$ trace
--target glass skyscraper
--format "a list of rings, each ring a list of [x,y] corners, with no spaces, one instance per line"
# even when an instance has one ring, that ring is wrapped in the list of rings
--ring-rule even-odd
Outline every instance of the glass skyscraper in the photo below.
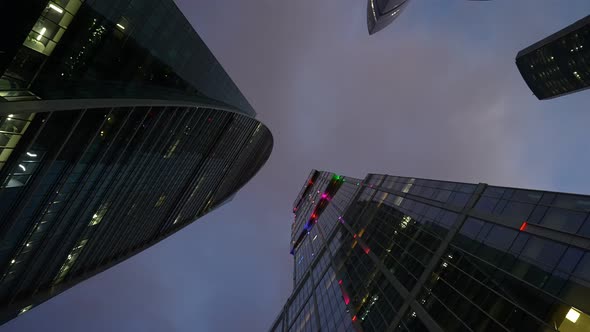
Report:
[[[567,27],[535,43],[519,52],[516,58],[516,64],[527,85],[539,100],[549,99],[590,88],[590,15],[589,15]]]
[[[371,35],[383,29],[389,25],[399,16],[401,12],[408,4],[409,0],[368,0],[367,9],[367,25],[369,34]]]
[[[274,142],[269,130],[257,120],[253,109],[172,1],[136,0],[33,0],[1,2],[0,9],[5,35],[0,46],[0,323],[9,320],[82,281],[118,263],[176,232],[208,212],[228,202],[268,159]]]
[[[373,174],[358,179],[313,170],[294,203],[295,218],[292,225],[292,252],[294,259],[294,290],[272,326],[271,331],[558,331],[573,332],[590,331],[590,196],[492,186],[483,183],[472,184]]]

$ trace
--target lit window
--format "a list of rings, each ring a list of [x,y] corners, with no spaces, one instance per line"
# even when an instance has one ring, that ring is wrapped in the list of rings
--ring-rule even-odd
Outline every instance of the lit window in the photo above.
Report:
[[[158,200],[154,206],[155,207],[159,207],[163,205],[165,201],[166,197],[167,196],[164,195],[160,196]]]
[[[50,3],[49,5],[49,9],[50,8],[55,11],[61,14],[62,12],[63,14],[63,9],[62,9],[59,7],[55,5]]]
[[[18,315],[20,315],[30,310],[33,306],[34,305],[30,305],[28,306],[27,306],[23,308],[20,310]]]
[[[104,217],[108,209],[108,204],[102,204],[98,209],[94,215],[93,213],[93,215],[90,222],[88,226],[92,226],[96,225],[100,223]]]
[[[45,33],[47,29],[44,26],[40,31],[38,36],[36,38],[37,41],[40,41]]]
[[[566,318],[571,321],[571,322],[576,323],[576,322],[580,316],[580,312],[575,309],[572,306],[566,315]]]
[[[169,148],[167,152],[164,156],[164,159],[166,159],[170,158],[176,149],[179,143],[180,143],[180,139],[177,139]]]
[[[401,228],[404,229],[408,226],[409,222],[412,220],[411,217],[406,215],[402,218],[402,222],[400,224]]]

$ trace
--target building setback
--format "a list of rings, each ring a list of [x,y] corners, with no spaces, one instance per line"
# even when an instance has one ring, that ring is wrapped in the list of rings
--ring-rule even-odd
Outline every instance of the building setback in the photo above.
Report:
[[[0,323],[6,322],[80,282],[126,259],[169,236],[210,211],[230,201],[238,190],[252,178],[269,157],[273,143],[270,131],[257,120],[253,109],[172,1],[150,0],[135,1],[127,0],[69,0],[13,2],[0,4],[0,15],[11,15],[5,30],[7,37],[0,45]]]
[[[294,204],[295,219],[292,226],[292,252],[294,259],[294,290],[272,326],[271,331],[559,331],[570,332],[590,330],[590,196],[491,186],[483,183],[472,184],[373,174],[361,179],[340,176],[327,172],[312,171]]]
[[[541,100],[553,98],[587,89],[590,85],[590,16],[587,16],[567,27],[520,51],[516,58],[516,64],[526,83],[536,97]]]

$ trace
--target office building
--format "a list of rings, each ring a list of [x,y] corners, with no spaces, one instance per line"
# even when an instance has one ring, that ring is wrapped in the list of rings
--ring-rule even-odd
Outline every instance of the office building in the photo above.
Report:
[[[408,4],[409,0],[368,0],[367,9],[367,25],[369,34],[371,35],[383,29],[394,21]]]
[[[516,64],[527,85],[536,97],[541,100],[553,98],[587,89],[590,85],[590,15],[520,51],[516,58]]]
[[[269,130],[257,120],[253,109],[172,1],[148,0],[69,0],[35,1],[13,1],[0,4],[0,13],[13,19],[4,31],[8,37],[0,43],[0,314],[0,323],[6,322],[80,282],[120,262],[169,236],[210,211],[228,202],[243,185],[256,174],[269,157],[274,142]]]
[[[373,174],[362,179],[340,176],[327,172],[312,171],[294,204],[295,218],[292,227],[292,252],[294,259],[294,290],[272,326],[271,331],[558,331],[573,332],[590,330],[590,196],[492,186],[483,183],[472,184]]]

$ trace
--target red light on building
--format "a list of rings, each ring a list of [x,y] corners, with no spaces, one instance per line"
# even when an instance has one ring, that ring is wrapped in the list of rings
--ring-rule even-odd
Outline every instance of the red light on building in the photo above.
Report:
[[[343,281],[341,280],[339,280],[338,283],[340,285],[342,285]]]
[[[367,254],[371,253],[370,252],[370,248],[366,247],[368,248],[365,248],[364,252]]]
[[[352,318],[352,322],[355,322],[357,320],[357,316],[355,314]]]
[[[525,220],[525,222],[523,222],[519,230],[521,231],[525,231],[526,228],[528,224]]]
[[[356,239],[357,238],[357,234],[354,234],[353,237],[354,238]]]

